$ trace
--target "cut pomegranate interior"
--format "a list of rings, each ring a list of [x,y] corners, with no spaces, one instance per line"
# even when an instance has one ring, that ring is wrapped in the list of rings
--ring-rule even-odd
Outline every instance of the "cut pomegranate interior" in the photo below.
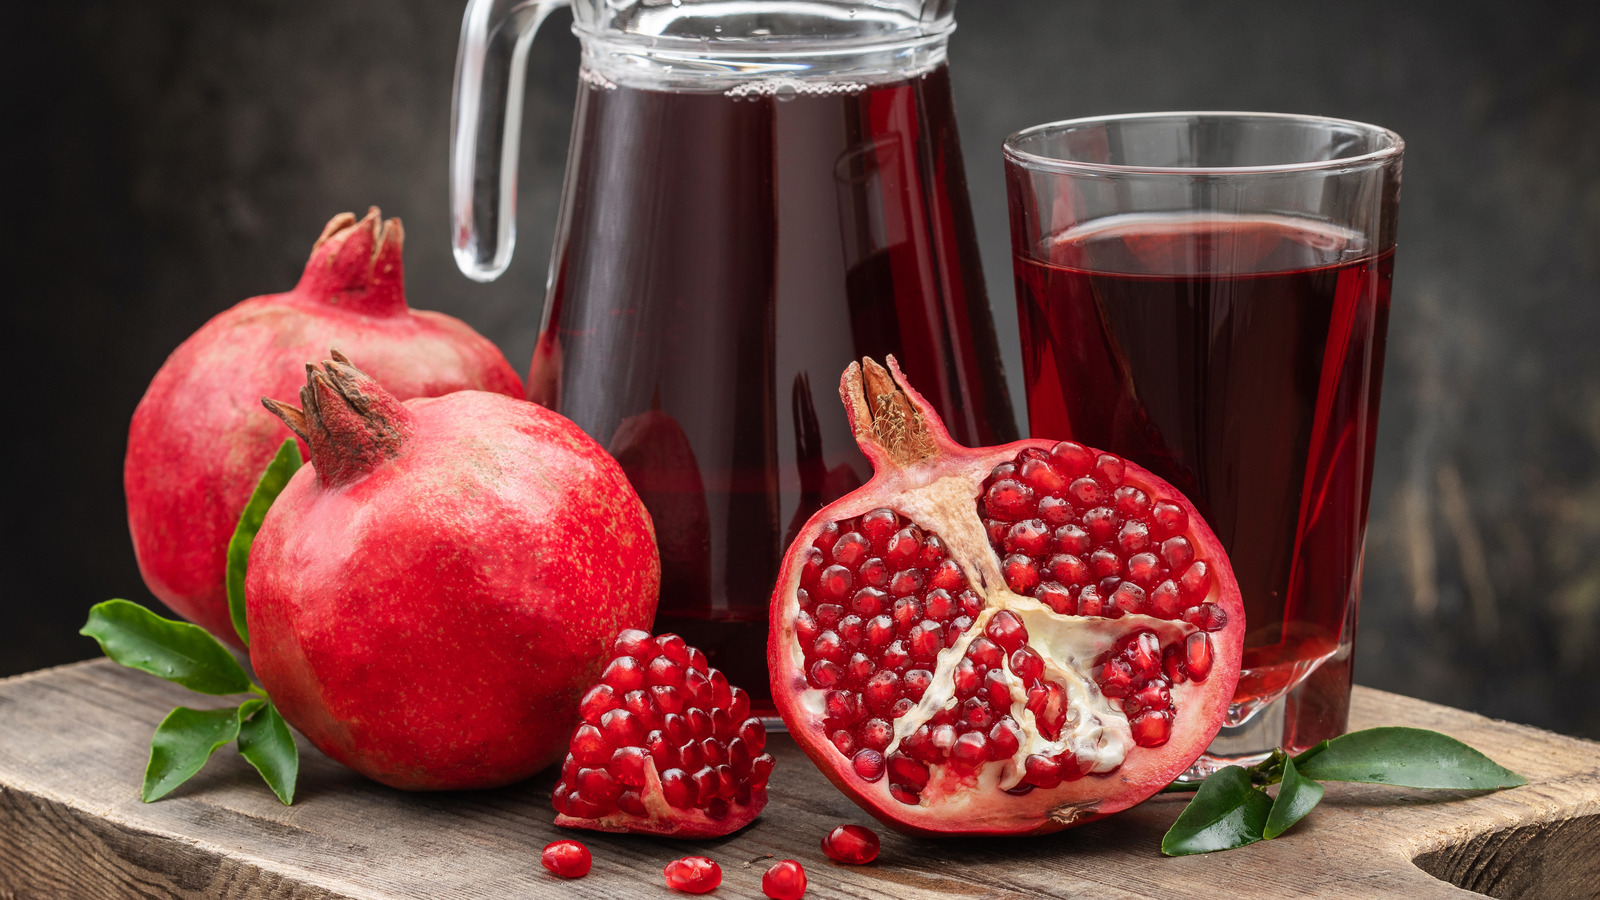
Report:
[[[620,633],[600,681],[579,702],[582,722],[574,733],[553,796],[559,826],[615,832],[634,832],[680,837],[726,836],[752,821],[765,805],[774,758],[765,751],[766,732],[759,718],[750,717],[749,695],[707,664],[706,655],[673,633],[653,637],[636,629]]]
[[[1118,811],[1145,799],[1188,768],[1222,725],[1237,680],[1245,625],[1240,598],[1225,553],[1199,514],[1175,488],[1126,460],[1069,442],[1024,441],[996,448],[970,449],[951,442],[937,415],[903,379],[892,357],[887,371],[869,359],[846,370],[840,389],[858,443],[876,469],[872,481],[813,516],[789,550],[772,600],[769,660],[776,705],[796,740],[836,785],[884,822],[921,834],[1050,832]]]

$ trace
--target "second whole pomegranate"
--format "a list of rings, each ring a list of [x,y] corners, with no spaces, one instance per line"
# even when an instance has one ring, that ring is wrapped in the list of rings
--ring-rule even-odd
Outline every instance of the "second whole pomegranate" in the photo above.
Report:
[[[919,834],[1018,834],[1051,832],[1123,810],[1154,794],[1189,767],[1221,728],[1239,675],[1245,623],[1240,595],[1222,548],[1194,507],[1175,488],[1131,462],[1072,443],[1031,440],[988,449],[959,447],[890,357],[888,371],[869,360],[846,371],[840,389],[857,442],[876,470],[870,482],[811,517],[784,559],[770,607],[769,663],[775,703],[797,742],[827,776],[859,805],[886,823]]]
[[[386,785],[415,790],[487,788],[521,780],[558,758],[577,715],[579,694],[597,677],[615,635],[651,623],[660,576],[651,522],[618,465],[573,423],[533,403],[472,390],[403,403],[337,354],[309,372],[300,408],[264,401],[310,448],[310,463],[295,474],[269,510],[251,549],[246,584],[251,662],[284,717],[330,757]]]

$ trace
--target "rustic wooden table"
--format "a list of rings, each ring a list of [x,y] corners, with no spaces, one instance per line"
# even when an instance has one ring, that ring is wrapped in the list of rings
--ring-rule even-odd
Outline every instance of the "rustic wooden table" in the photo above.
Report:
[[[1039,895],[1120,900],[1135,898],[1423,897],[1600,898],[1600,745],[1358,687],[1351,727],[1402,724],[1438,729],[1466,741],[1530,779],[1527,787],[1491,795],[1414,791],[1363,785],[1330,785],[1323,805],[1285,837],[1232,852],[1176,859],[1160,856],[1159,839],[1185,802],[1180,795],[1161,796],[1129,812],[1058,835],[1022,839],[916,840],[877,828],[885,841],[879,862],[865,867],[836,866],[820,854],[819,838],[837,823],[872,821],[829,785],[785,736],[771,741],[778,759],[769,807],[756,824],[727,839],[691,842],[558,831],[553,827],[548,778],[493,792],[419,795],[393,791],[354,775],[304,745],[299,796],[293,808],[280,805],[232,749],[224,749],[198,777],[162,802],[142,805],[137,793],[151,731],[169,708],[198,698],[155,679],[97,660],[0,681],[0,898],[222,897],[231,898],[668,898],[660,873],[668,860],[698,852],[720,861],[725,880],[714,896],[760,897],[760,877],[773,858],[798,858],[809,872],[809,898],[935,898]],[[584,879],[562,882],[544,872],[537,859],[542,845],[558,837],[581,837],[595,854],[594,870]]]

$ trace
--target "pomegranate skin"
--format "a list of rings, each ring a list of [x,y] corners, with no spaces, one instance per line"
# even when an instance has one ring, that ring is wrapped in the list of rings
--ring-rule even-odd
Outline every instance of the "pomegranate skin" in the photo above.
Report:
[[[1205,680],[1177,685],[1171,691],[1180,713],[1168,739],[1154,747],[1136,747],[1117,768],[1012,795],[996,786],[944,792],[927,804],[907,804],[893,797],[890,777],[864,778],[852,768],[852,760],[830,741],[819,690],[810,685],[795,626],[806,551],[829,525],[894,506],[906,492],[939,489],[943,498],[923,496],[913,522],[952,543],[950,558],[957,556],[953,507],[977,503],[988,473],[1030,447],[1049,453],[1056,441],[1024,440],[997,447],[967,448],[953,442],[933,408],[909,385],[891,356],[886,371],[870,360],[850,365],[839,390],[861,449],[875,468],[869,483],[817,512],[800,531],[780,568],[771,605],[768,656],[774,702],[791,735],[824,775],[863,809],[898,831],[921,836],[1046,834],[1092,821],[1141,803],[1181,774],[1204,751],[1221,727],[1239,677],[1245,629],[1244,607],[1224,551],[1196,509],[1176,490],[1140,466],[1124,461],[1123,483],[1149,489],[1155,497],[1180,505],[1189,523],[1196,557],[1215,566],[1205,602],[1215,604],[1226,615],[1227,626],[1208,634],[1214,653]],[[963,544],[974,587],[992,601],[1031,603],[1006,589],[999,556],[990,550],[980,530]],[[1089,622],[1084,631],[1115,635],[1127,620],[1110,617]],[[901,743],[899,734],[882,753],[888,757]],[[902,410],[880,418],[881,408]]]
[[[130,427],[124,473],[129,526],[141,575],[151,592],[174,611],[238,647],[225,592],[226,547],[256,481],[285,435],[279,423],[258,404],[261,396],[292,396],[303,379],[303,363],[334,346],[358,358],[371,374],[402,399],[477,389],[521,398],[522,382],[495,346],[458,319],[439,313],[408,309],[403,294],[403,231],[397,218],[383,222],[376,207],[358,222],[349,212],[332,219],[317,242],[298,285],[290,292],[251,298],[215,316],[179,346],[162,365],[136,409]]]
[[[285,718],[330,757],[384,784],[407,790],[485,789],[522,780],[560,757],[575,723],[580,692],[596,679],[613,638],[625,628],[649,628],[655,611],[660,573],[651,521],[618,465],[570,421],[533,403],[475,390],[401,403],[350,366],[331,361],[311,375],[299,428],[311,449],[311,463],[296,473],[270,510],[253,545],[246,583],[251,662]],[[276,403],[293,428],[299,412]]]

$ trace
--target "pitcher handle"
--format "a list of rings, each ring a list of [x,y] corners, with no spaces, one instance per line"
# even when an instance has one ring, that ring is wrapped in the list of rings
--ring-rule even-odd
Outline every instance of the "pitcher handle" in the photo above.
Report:
[[[570,0],[469,0],[463,22],[455,77],[450,160],[450,192],[453,252],[458,266],[467,277],[480,282],[493,281],[507,269],[515,245],[517,168],[527,55],[537,29],[550,12]]]

